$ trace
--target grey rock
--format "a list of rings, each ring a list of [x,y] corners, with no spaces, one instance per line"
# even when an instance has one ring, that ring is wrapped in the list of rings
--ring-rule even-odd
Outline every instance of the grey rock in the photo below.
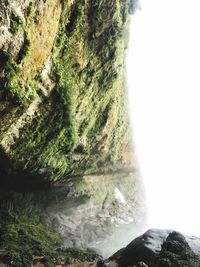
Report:
[[[111,261],[108,266],[112,266],[112,262],[117,262],[118,266],[124,267],[129,266],[147,266],[156,263],[157,259],[163,255],[167,251],[172,254],[180,256],[180,260],[182,260],[182,254],[187,253],[188,257],[188,262],[192,256],[191,255],[197,256],[197,259],[200,255],[200,238],[197,237],[185,236],[178,232],[171,230],[150,229],[142,235],[135,239],[125,247],[121,249],[114,254],[108,259]],[[163,266],[158,264],[157,266]]]

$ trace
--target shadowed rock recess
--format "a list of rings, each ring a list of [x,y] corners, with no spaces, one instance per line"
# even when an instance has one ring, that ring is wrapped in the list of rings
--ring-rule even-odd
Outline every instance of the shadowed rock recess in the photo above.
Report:
[[[141,196],[137,178],[133,149],[130,140],[127,113],[127,101],[125,91],[124,66],[125,52],[127,45],[130,16],[136,6],[136,1],[128,0],[2,0],[0,4],[0,265],[5,266],[29,266],[38,262],[51,266],[64,264],[79,260],[89,260],[99,258],[95,253],[77,249],[71,250],[62,248],[75,246],[80,248],[97,247],[94,243],[109,236],[113,228],[127,222],[137,225],[141,223],[142,213],[139,205]]]

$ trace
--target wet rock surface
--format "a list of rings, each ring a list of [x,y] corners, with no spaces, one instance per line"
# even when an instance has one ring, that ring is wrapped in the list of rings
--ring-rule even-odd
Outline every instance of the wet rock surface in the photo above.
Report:
[[[105,175],[84,176],[81,181],[83,187],[80,188],[80,181],[75,185],[70,187],[69,184],[63,183],[56,187],[50,194],[48,202],[43,212],[42,221],[61,234],[64,240],[64,247],[79,247],[84,248],[88,247],[96,250],[105,257],[108,256],[129,241],[127,233],[133,233],[144,221],[145,208],[143,206],[144,204],[141,199],[141,195],[137,194],[136,187],[140,193],[138,182],[136,178],[136,173],[125,173]],[[122,237],[116,243],[116,236],[121,235]]]
[[[114,254],[109,258],[107,262],[108,266],[116,266],[123,267],[132,266],[137,267],[141,266],[158,267],[200,267],[200,238],[191,236],[185,236],[178,232],[171,230],[150,229],[142,235],[135,239],[125,247],[121,249]],[[104,266],[106,262],[98,264],[101,266]]]

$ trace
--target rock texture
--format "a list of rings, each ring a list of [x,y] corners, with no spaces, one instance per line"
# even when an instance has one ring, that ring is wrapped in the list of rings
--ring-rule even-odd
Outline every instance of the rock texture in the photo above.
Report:
[[[16,173],[19,169],[34,174],[37,178],[39,174],[46,179],[54,182],[67,177],[100,172],[108,172],[126,167],[130,169],[134,167],[131,160],[133,153],[130,144],[124,87],[124,59],[127,42],[127,34],[130,16],[134,9],[135,2],[131,0],[120,1],[118,0],[102,1],[68,0],[17,0],[9,1],[3,0],[0,4],[0,77],[1,81],[0,100],[0,154],[1,162],[6,162],[6,168],[4,163],[0,165],[1,170],[8,173]]]
[[[136,174],[132,173],[112,173],[114,174],[83,176],[85,177],[77,179],[74,186],[64,183],[59,184],[49,193],[49,197],[42,216],[44,222],[58,231],[64,239],[64,245],[68,247],[91,247],[98,250],[101,253],[105,253],[105,249],[103,245],[104,240],[108,245],[108,239],[115,233],[116,235],[116,229],[123,231],[126,236],[125,228],[129,225],[129,232],[134,230],[144,222],[144,210],[142,209],[145,201],[142,201],[141,191],[139,188],[139,183],[136,178]],[[124,238],[119,239],[119,244],[117,247],[115,242],[114,248],[122,246],[128,240]],[[113,244],[111,242],[107,251],[112,251]]]
[[[110,257],[109,260],[108,266],[112,266],[114,264],[118,266],[124,267],[129,266],[138,266],[161,267],[183,267],[200,266],[200,238],[188,236],[185,236],[178,232],[171,230],[150,229],[142,235],[133,240],[127,247],[123,248]],[[106,263],[100,263],[100,265],[104,265]]]
[[[137,221],[135,217],[138,212],[138,196],[135,175],[136,163],[130,138],[125,89],[124,59],[127,46],[129,21],[138,1],[130,0],[30,0],[1,0],[0,5],[0,237],[0,261],[10,266],[30,266],[34,257],[48,260],[48,266],[52,266],[56,254],[55,247],[63,245],[61,238],[57,233],[45,225],[52,227],[61,234],[66,246],[85,246],[108,235],[112,228],[128,221],[133,223]]]

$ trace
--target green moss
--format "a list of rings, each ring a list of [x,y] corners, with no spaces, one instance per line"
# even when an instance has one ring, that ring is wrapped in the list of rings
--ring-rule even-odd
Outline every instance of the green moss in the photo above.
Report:
[[[28,34],[29,30],[27,24],[23,23],[20,17],[14,13],[11,13],[10,18],[10,25],[11,29],[10,30],[13,34],[17,34],[20,28],[24,33],[24,42],[17,56],[15,56],[4,51],[1,51],[2,56],[4,53],[4,62],[5,62],[0,74],[1,82],[1,88],[3,100],[4,98],[12,100],[16,104],[26,104],[32,102],[35,96],[35,86],[30,86],[36,82],[31,80],[30,79],[25,83],[20,79],[21,71],[22,71],[22,67],[21,63],[27,59],[31,53],[31,38]]]
[[[23,25],[23,21],[22,20],[17,14],[13,13],[11,13],[10,18],[10,32],[15,35],[16,34],[17,34],[20,29],[21,29]]]
[[[33,2],[30,2],[28,6],[27,5],[26,14],[26,20],[27,24],[29,24],[34,23],[32,22],[36,19],[37,13],[36,15],[37,7],[38,2],[36,1]]]
[[[20,45],[20,49],[17,55],[14,53],[9,55],[9,59],[1,74],[2,81],[1,85],[2,96],[2,100],[7,99],[11,101],[15,104],[27,106],[34,100],[38,92],[38,86],[39,85],[35,86],[37,82],[37,77],[49,55],[52,46],[53,38],[51,43],[50,41],[51,33],[49,32],[49,36],[43,36],[41,32],[45,32],[45,18],[41,17],[39,13],[39,9],[40,9],[38,1],[35,1],[30,3],[26,10],[24,12],[25,17],[23,21],[16,13],[12,13],[9,15],[10,21],[10,31],[15,35],[21,29],[21,35],[12,37],[15,39],[21,39],[24,34],[24,40],[23,44],[18,44]],[[47,10],[44,16],[48,16]],[[45,51],[49,49],[49,54]],[[47,47],[49,43],[50,43],[50,47]],[[48,40],[45,43],[45,38]]]
[[[5,77],[7,78],[4,89],[5,90],[5,94],[11,97],[12,98],[14,103],[19,104],[27,105],[32,102],[35,98],[37,89],[37,83],[34,81],[27,81],[26,85],[25,85],[19,81],[17,77],[14,75],[10,74],[9,77]]]
[[[183,236],[179,233],[175,232],[171,232],[168,237],[166,241],[163,243],[161,252],[160,253],[157,257],[156,259],[156,263],[151,266],[156,267],[175,267],[173,266],[180,267],[189,267],[193,266],[195,267],[200,266],[200,257],[193,252],[186,241],[184,236]]]
[[[18,64],[22,63],[22,61],[26,59],[31,53],[31,40],[30,36],[27,35],[29,34],[25,34],[24,41],[23,45],[18,54],[17,59]]]
[[[68,1],[62,1],[62,12],[59,31],[52,51],[51,58],[53,65],[53,78],[56,85],[49,98],[41,97],[42,103],[38,105],[37,115],[23,129],[19,129],[20,138],[16,139],[15,143],[6,154],[12,164],[13,169],[24,169],[34,173],[42,173],[44,178],[55,182],[63,178],[112,170],[119,167],[122,147],[122,140],[127,133],[126,103],[124,97],[123,71],[124,65],[124,53],[127,45],[124,37],[127,31],[132,1],[79,0],[71,6]],[[7,262],[13,261],[14,266],[29,266],[33,255],[44,256],[44,260],[48,261],[48,267],[53,263],[53,257],[57,258],[58,254],[55,250],[55,245],[61,241],[57,234],[41,224],[39,218],[40,211],[34,205],[30,194],[23,196],[19,194],[14,196],[15,210],[7,213],[1,211],[0,218],[0,229],[1,233],[0,248],[0,258]],[[26,9],[26,24],[22,25],[18,18],[13,18],[12,28],[15,35],[22,26],[25,33],[24,44],[16,57],[0,50],[0,64],[1,92],[0,96],[2,100],[8,99],[18,105],[30,105],[37,95],[39,84],[43,81],[37,79],[40,70],[33,76],[23,80],[23,66],[32,54],[30,30],[33,24],[37,26],[37,1]],[[114,181],[110,188],[107,184],[100,189],[94,186],[88,187],[82,179],[73,185],[76,194],[88,197],[89,201],[98,204],[107,199],[111,201],[113,197]],[[78,260],[84,260],[88,257],[88,253],[74,250],[70,250],[61,253],[68,264],[74,257]],[[101,194],[103,189],[106,194]]]
[[[66,248],[68,249],[58,251],[62,256],[63,254],[63,256],[65,260],[65,264],[71,264],[75,262],[91,262],[96,261],[102,258],[96,253],[90,250],[84,250],[76,248]]]
[[[133,179],[132,174],[120,173],[114,173],[109,175],[108,174],[96,175],[94,174],[92,178],[89,176],[85,176],[82,178],[78,178],[74,179],[73,187],[74,191],[74,195],[78,196],[83,198],[84,200],[83,204],[87,206],[91,204],[93,206],[103,204],[106,200],[106,203],[111,203],[115,202],[115,190],[116,186],[127,198],[127,201],[131,201],[135,199],[137,194],[137,188],[136,181]]]
[[[36,166],[42,169],[46,169],[47,172],[51,172],[51,180],[56,180],[60,178],[64,175],[67,170],[68,164],[67,159],[65,155],[70,152],[74,145],[74,137],[72,136],[73,132],[71,128],[66,126],[71,124],[67,121],[69,120],[67,111],[64,105],[65,104],[61,105],[62,101],[58,95],[56,95],[52,103],[53,109],[46,117],[43,112],[43,117],[38,120],[38,117],[34,120],[31,126],[28,130],[28,133],[25,138],[19,141],[10,153],[10,157],[16,160],[21,157],[21,154],[25,153],[30,156],[26,162],[26,168],[30,168],[33,167],[32,161]],[[60,103],[59,105],[56,103]]]
[[[6,52],[2,51],[0,52],[5,55],[6,59],[6,63],[3,68],[1,74],[2,84],[1,89],[3,98],[8,98],[16,104],[21,104],[25,105],[32,102],[34,100],[37,90],[36,81],[32,80],[30,76],[29,80],[25,84],[20,77],[22,69],[22,63],[30,56],[31,52],[31,38],[28,33],[29,31],[29,26],[23,22],[21,18],[15,13],[11,13],[10,18],[10,30],[13,34],[17,34],[21,28],[24,32],[24,42],[17,56],[16,57]]]
[[[32,264],[38,262],[42,263],[46,266],[55,266],[62,259],[67,264],[74,262],[86,261],[92,261],[97,259],[100,257],[95,253],[88,250],[84,251],[76,248],[62,249],[57,248],[63,245],[63,241],[57,233],[45,225],[40,222],[40,218],[43,214],[43,209],[45,205],[46,197],[36,193],[11,193],[8,195],[0,198],[0,261],[11,267],[32,266]],[[12,208],[7,209],[8,205]]]
[[[0,255],[1,259],[5,262],[12,262],[12,266],[28,266],[32,261],[34,255],[39,256],[52,255],[51,257],[53,258],[55,246],[61,244],[61,239],[56,233],[45,226],[41,224],[35,224],[30,221],[24,222],[18,221],[14,223],[7,224],[3,231],[1,235],[0,247],[2,252],[2,250],[6,251]]]
[[[62,240],[58,234],[46,226],[39,223],[34,222],[30,219],[16,219],[7,214],[7,219],[4,214],[3,220],[5,223],[1,223],[1,227],[0,232],[1,236],[0,243],[0,260],[8,266],[13,267],[30,266],[34,263],[40,262],[49,267],[54,266],[59,263],[60,260],[64,260],[65,264],[69,264],[75,262],[92,261],[100,259],[100,256],[93,252],[88,250],[82,250],[77,248],[59,249],[55,249],[62,244]]]
[[[30,125],[23,129],[22,136],[9,151],[9,157],[22,168],[45,172],[53,182],[65,177],[94,173],[103,169],[109,171],[119,165],[123,144],[122,140],[127,133],[128,122],[126,115],[126,105],[124,94],[124,69],[124,54],[126,47],[126,41],[124,37],[129,23],[130,1],[114,1],[108,2],[104,0],[100,2],[79,0],[72,7],[64,0],[59,30],[52,53],[53,70],[55,77],[56,87],[48,102],[38,108],[40,116],[36,117]],[[37,80],[29,81],[23,86],[16,77],[20,75],[14,71],[7,83],[6,91],[10,93],[19,103],[31,102],[38,90]],[[18,56],[18,62],[22,62],[25,55],[29,55],[30,48],[29,37],[21,52],[22,56]],[[77,153],[76,148],[82,144],[84,148],[81,153]],[[15,65],[19,68],[20,64]]]
[[[2,87],[1,85],[1,95],[5,98],[10,98],[17,104],[24,104],[24,105],[33,101],[35,97],[37,89],[37,81],[31,80],[27,81],[25,85],[19,78],[21,71],[21,67],[20,63],[30,54],[30,40],[28,36],[26,36],[24,42],[24,44],[19,53],[18,56],[17,60],[10,54],[6,52],[2,51],[1,50],[1,55],[4,59],[4,65],[2,70],[0,74]]]
[[[87,182],[86,184],[85,180],[81,179],[78,179],[74,184],[74,188],[75,192],[79,195],[82,195],[87,194]]]
[[[63,243],[59,235],[54,231],[40,222],[41,208],[42,207],[40,202],[42,197],[38,198],[37,194],[29,193],[22,194],[22,193],[11,193],[6,197],[0,199],[0,260],[7,264],[9,266],[21,267],[22,266],[30,266],[33,261],[33,256],[45,256],[49,263],[49,267],[53,262],[53,258],[56,253],[55,248]]]

